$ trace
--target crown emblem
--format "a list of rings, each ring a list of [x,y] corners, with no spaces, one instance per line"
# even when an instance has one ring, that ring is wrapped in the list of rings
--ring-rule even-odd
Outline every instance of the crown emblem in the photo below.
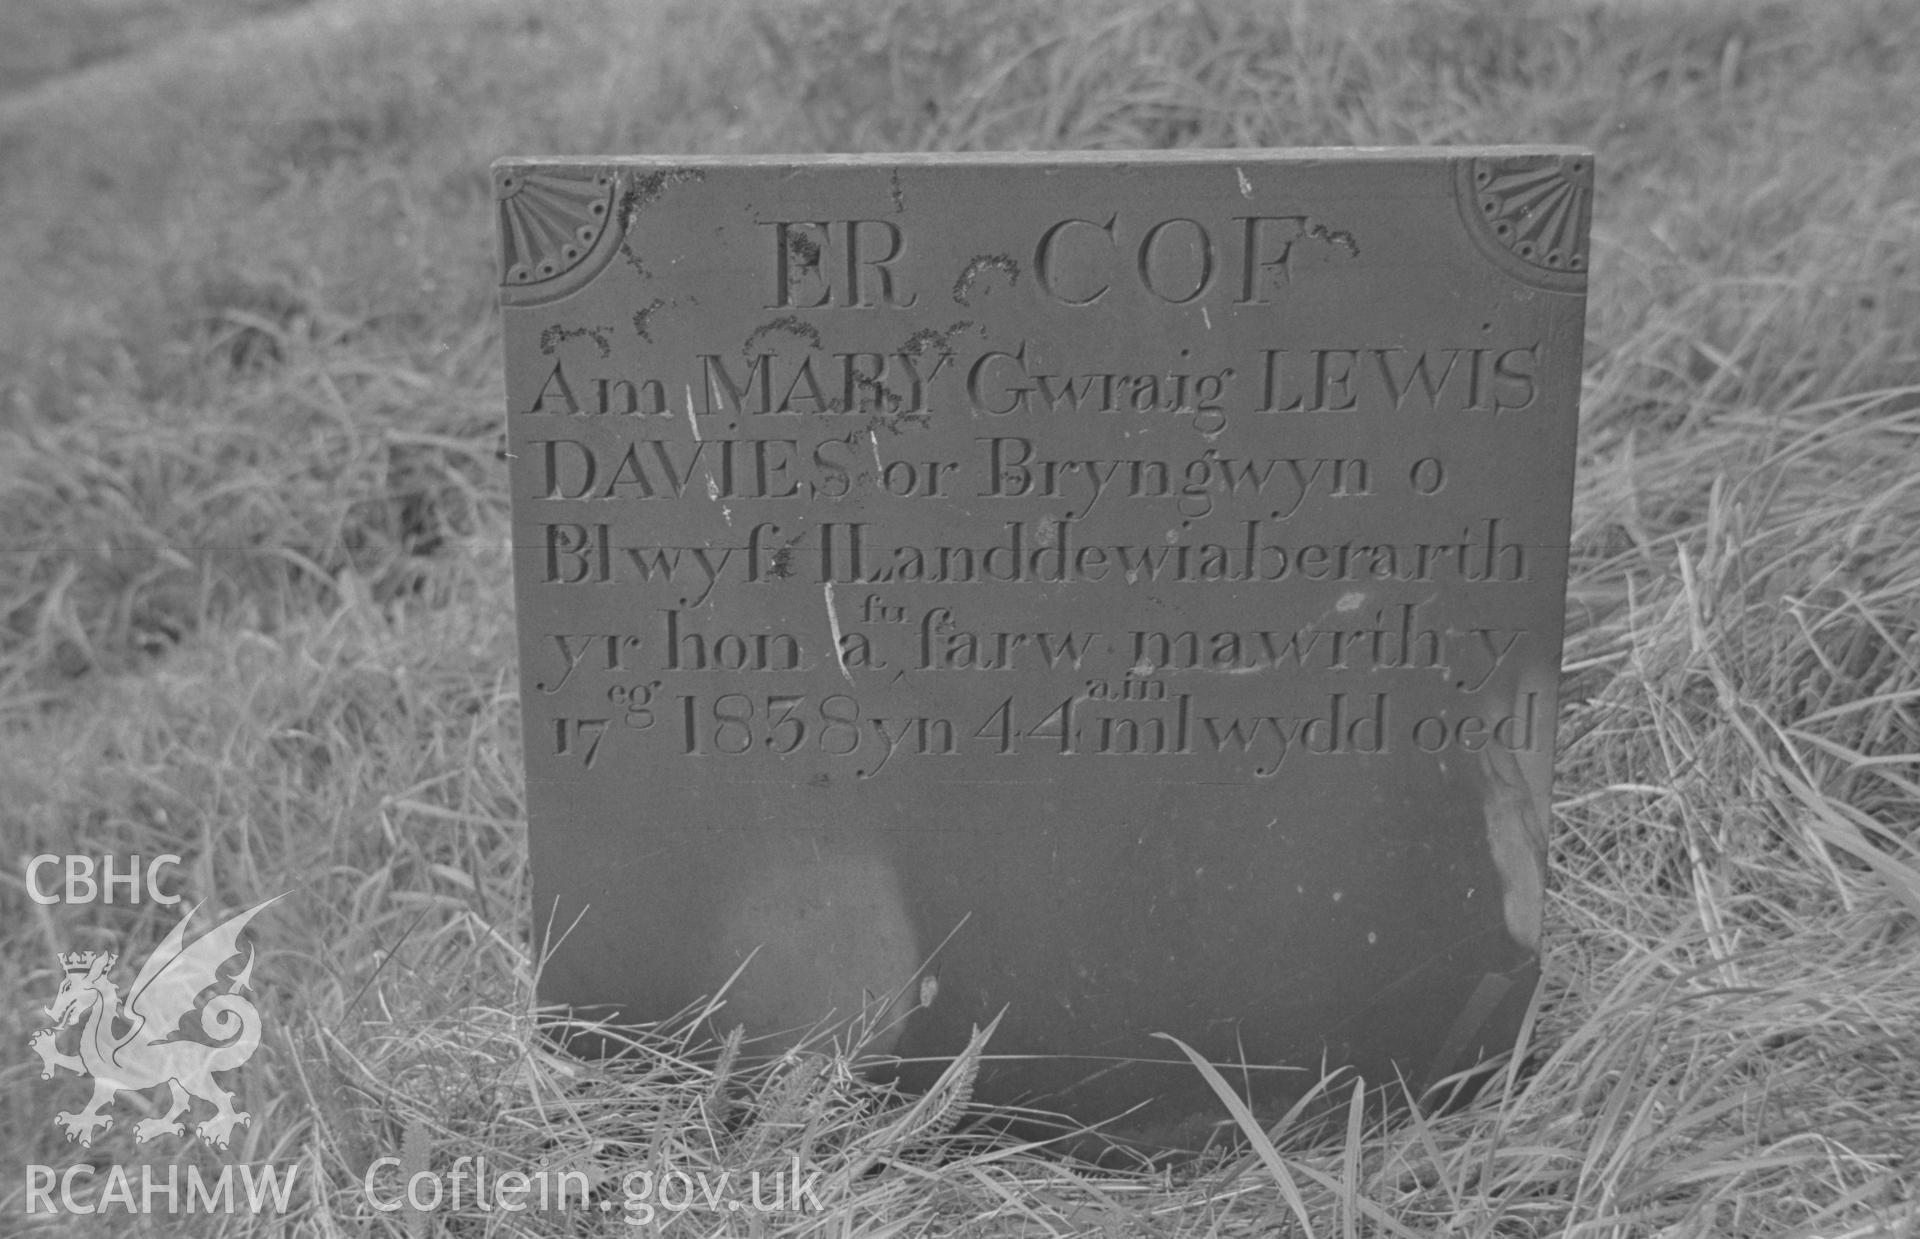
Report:
[[[96,953],[91,951],[64,953],[58,957],[65,972],[69,974],[83,974],[89,971],[96,957]]]

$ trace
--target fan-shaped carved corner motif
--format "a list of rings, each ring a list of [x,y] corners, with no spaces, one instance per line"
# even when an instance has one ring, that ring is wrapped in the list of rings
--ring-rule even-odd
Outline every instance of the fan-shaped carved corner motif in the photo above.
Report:
[[[528,305],[557,299],[580,288],[604,267],[620,244],[620,231],[613,223],[618,178],[613,171],[531,169],[508,167],[495,169],[502,295],[507,304]]]
[[[1593,182],[1592,158],[1584,155],[1539,154],[1471,158],[1461,161],[1457,173],[1457,197],[1467,227],[1486,254],[1525,282],[1555,290],[1576,291],[1586,286]]]

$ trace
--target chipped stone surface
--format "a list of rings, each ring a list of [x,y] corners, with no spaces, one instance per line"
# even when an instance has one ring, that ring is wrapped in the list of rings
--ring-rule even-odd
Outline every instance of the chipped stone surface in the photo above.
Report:
[[[1255,1110],[1276,1115],[1329,1063],[1419,1087],[1509,1046],[1535,984],[1583,317],[1592,157],[1556,147],[1497,150],[504,161],[496,168],[535,923],[565,937],[543,975],[543,997],[646,1020],[674,1015],[740,972],[721,1015],[777,1045],[816,1023],[862,1031],[912,1085],[1005,1007],[978,1095],[1063,1110],[1149,1143],[1180,1143],[1225,1117],[1203,1080],[1152,1034],[1171,1033],[1220,1063],[1249,1063]]]

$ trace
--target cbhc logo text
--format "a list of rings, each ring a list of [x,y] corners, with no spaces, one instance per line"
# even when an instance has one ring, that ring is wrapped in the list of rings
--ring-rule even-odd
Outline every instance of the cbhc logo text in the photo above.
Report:
[[[120,859],[110,854],[101,856],[41,854],[30,858],[25,868],[26,887],[32,900],[43,905],[60,904],[115,903],[116,889],[123,893],[120,902],[139,903],[144,899],[167,907],[181,902],[179,894],[162,894],[157,880],[160,869],[181,864],[180,855],[162,854],[142,868],[140,855],[125,858],[124,872],[118,867]],[[43,888],[43,881],[52,885],[52,891]],[[55,870],[43,878],[43,870]]]

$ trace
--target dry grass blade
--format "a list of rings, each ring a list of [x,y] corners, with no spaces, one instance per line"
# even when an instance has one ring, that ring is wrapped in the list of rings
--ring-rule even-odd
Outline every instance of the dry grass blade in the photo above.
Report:
[[[1216,1067],[1190,1046],[1170,1034],[1156,1033],[1155,1037],[1172,1043],[1189,1059],[1224,1105],[1279,1190],[1285,1202],[1309,1239],[1316,1233],[1306,1204],[1285,1161],[1248,1107]]]

